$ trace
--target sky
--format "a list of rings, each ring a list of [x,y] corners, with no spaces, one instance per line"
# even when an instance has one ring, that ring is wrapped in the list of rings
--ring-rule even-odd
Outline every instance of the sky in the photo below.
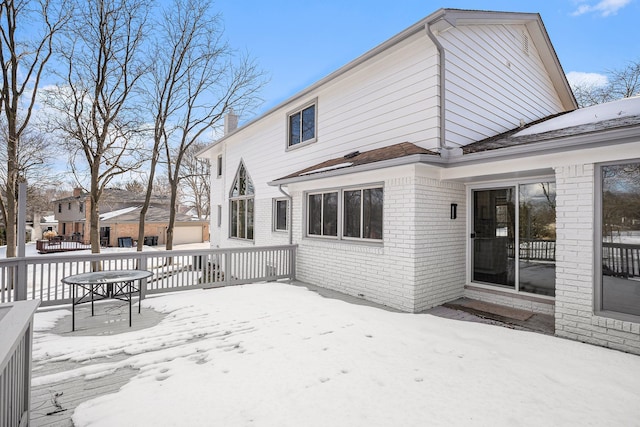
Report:
[[[258,113],[266,111],[439,9],[444,7],[449,8],[522,12],[535,12],[540,14],[565,72],[575,79],[578,73],[587,73],[590,81],[602,82],[607,70],[623,68],[629,61],[640,61],[640,45],[637,38],[640,13],[640,0],[554,0],[548,1],[496,0],[488,1],[450,0],[446,2],[411,0],[386,1],[374,0],[312,0],[308,1],[272,0],[267,1],[247,0],[218,0],[213,7],[221,13],[229,42],[235,48],[250,53],[267,73],[270,80],[261,94],[264,102]],[[250,119],[243,117],[240,122]]]
[[[264,283],[207,290],[184,291],[145,299],[142,304],[166,315],[156,326],[110,335],[70,335],[70,310],[39,312],[35,314],[33,351],[34,365],[32,384],[54,391],[65,390],[58,384],[67,382],[88,390],[105,383],[105,377],[133,371],[133,377],[118,390],[80,403],[72,414],[75,426],[259,426],[264,427],[375,426],[637,426],[640,419],[640,360],[638,356],[542,334],[479,323],[466,322],[422,314],[398,313],[323,297],[304,288],[283,283]],[[71,396],[60,395],[60,405],[66,409]],[[45,406],[34,411],[47,412]],[[114,322],[115,316],[103,322]]]

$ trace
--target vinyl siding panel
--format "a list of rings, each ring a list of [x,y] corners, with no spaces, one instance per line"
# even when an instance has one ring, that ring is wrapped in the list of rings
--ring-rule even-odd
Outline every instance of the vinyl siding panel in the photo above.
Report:
[[[471,25],[450,29],[439,36],[446,51],[446,137],[449,144],[464,145],[519,127],[521,120],[527,123],[564,110],[528,32],[524,25]]]
[[[341,76],[297,103],[284,106],[252,125],[227,138],[217,152],[223,151],[223,178],[212,177],[212,212],[217,212],[217,205],[222,205],[222,228],[217,233],[217,221],[212,227],[214,238],[222,246],[245,244],[241,241],[228,239],[228,194],[239,164],[243,161],[254,184],[256,193],[256,219],[265,218],[256,227],[255,244],[263,245],[275,240],[279,242],[284,235],[271,235],[271,202],[273,197],[283,197],[277,187],[268,186],[268,182],[311,165],[358,150],[365,151],[407,141],[429,148],[437,147],[438,126],[437,83],[437,51],[425,35],[416,35],[397,46]],[[317,142],[286,150],[287,113],[317,98]],[[212,158],[218,157],[211,151]]]

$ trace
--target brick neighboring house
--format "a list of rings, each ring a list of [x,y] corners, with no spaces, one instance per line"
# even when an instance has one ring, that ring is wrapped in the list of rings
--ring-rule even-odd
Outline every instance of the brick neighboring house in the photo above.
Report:
[[[100,226],[101,244],[105,246],[118,246],[118,238],[130,237],[137,240],[138,232],[138,224],[141,207],[144,202],[144,195],[138,194],[122,189],[105,189],[100,202]],[[88,243],[90,226],[90,214],[89,210],[90,194],[76,187],[72,196],[54,201],[54,215],[58,223],[58,234],[68,239],[82,241]],[[166,230],[169,220],[169,198],[153,196],[145,220],[145,236],[156,238],[148,240],[160,245],[166,243]],[[194,219],[185,215],[177,214],[174,235],[174,244],[203,242],[209,239],[208,232],[209,228],[208,221]]]
[[[199,154],[212,160],[212,246],[233,247],[297,243],[296,278],[409,312],[418,312],[463,297],[554,315],[556,335],[640,354],[640,96],[579,110],[539,14],[441,9],[238,129],[237,118],[227,115],[225,135]]]

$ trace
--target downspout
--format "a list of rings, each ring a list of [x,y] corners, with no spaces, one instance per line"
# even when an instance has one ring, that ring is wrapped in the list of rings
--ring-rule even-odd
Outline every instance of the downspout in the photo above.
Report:
[[[438,141],[438,146],[441,157],[448,158],[454,155],[462,155],[462,150],[458,147],[451,147],[446,144],[445,130],[446,120],[446,107],[445,103],[446,87],[446,82],[445,73],[446,67],[445,54],[445,50],[432,31],[431,26],[435,22],[444,18],[445,14],[443,14],[428,22],[425,26],[426,31],[428,36],[437,48],[438,56],[439,78],[438,88],[439,92],[439,118]]]
[[[292,196],[284,191],[282,187],[282,184],[279,184],[278,187],[279,191],[288,199],[288,231],[289,245],[293,245],[292,232],[293,221],[292,212]]]

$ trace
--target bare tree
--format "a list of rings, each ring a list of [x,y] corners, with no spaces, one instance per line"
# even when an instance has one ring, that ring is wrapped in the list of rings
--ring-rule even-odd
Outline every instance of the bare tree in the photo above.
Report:
[[[640,60],[629,62],[624,68],[610,70],[606,71],[607,81],[606,85],[599,85],[582,82],[574,84],[571,86],[579,106],[582,108],[619,99],[640,95]]]
[[[140,106],[134,104],[135,98],[134,93],[145,70],[141,51],[149,8],[149,2],[140,0],[76,0],[74,18],[59,51],[65,65],[64,86],[59,86],[48,94],[46,101],[57,113],[52,121],[62,138],[70,157],[69,164],[78,182],[88,181],[90,185],[90,238],[92,253],[100,253],[99,224],[99,202],[104,190],[114,178],[141,167],[143,153],[138,112]]]
[[[157,44],[153,52],[154,68],[148,96],[153,100],[154,132],[154,157],[157,162],[150,167],[153,171],[161,154],[164,158],[166,173],[171,190],[170,217],[167,233],[166,249],[172,249],[174,228],[182,162],[186,152],[215,125],[230,108],[242,111],[252,107],[257,101],[256,93],[263,86],[262,74],[252,60],[245,56],[238,56],[223,39],[223,29],[219,16],[212,14],[210,2],[206,0],[176,0],[163,11],[162,19],[157,26],[161,32],[157,39]],[[153,175],[150,175],[149,182],[153,182]]]
[[[20,162],[21,154],[27,145],[22,143],[21,139],[29,123],[36,100],[36,95],[46,66],[53,53],[53,39],[70,18],[66,1],[42,0],[2,0],[0,4],[0,63],[2,67],[2,76],[1,109],[6,122],[6,176],[3,185],[5,200],[0,202],[2,215],[6,229],[7,244],[6,257],[14,257],[16,253],[17,182],[25,177],[20,175]]]
[[[26,180],[29,184],[27,188],[27,212],[29,216],[47,209],[48,202],[44,202],[39,196],[43,188],[52,187],[60,184],[60,176],[52,169],[52,163],[57,156],[54,150],[56,146],[49,141],[45,134],[35,129],[30,124],[21,134],[16,164],[18,177]],[[6,148],[9,139],[7,129],[4,120],[0,120],[0,163],[7,164],[7,152]],[[3,168],[0,171],[0,184],[3,189],[7,189],[8,170]],[[5,219],[7,215],[6,203],[0,197],[0,211]]]
[[[204,143],[196,142],[186,151],[183,159],[179,177],[184,197],[184,203],[188,206],[194,208],[199,219],[208,219],[210,216],[210,163],[208,159],[196,157],[196,154],[207,146]]]

